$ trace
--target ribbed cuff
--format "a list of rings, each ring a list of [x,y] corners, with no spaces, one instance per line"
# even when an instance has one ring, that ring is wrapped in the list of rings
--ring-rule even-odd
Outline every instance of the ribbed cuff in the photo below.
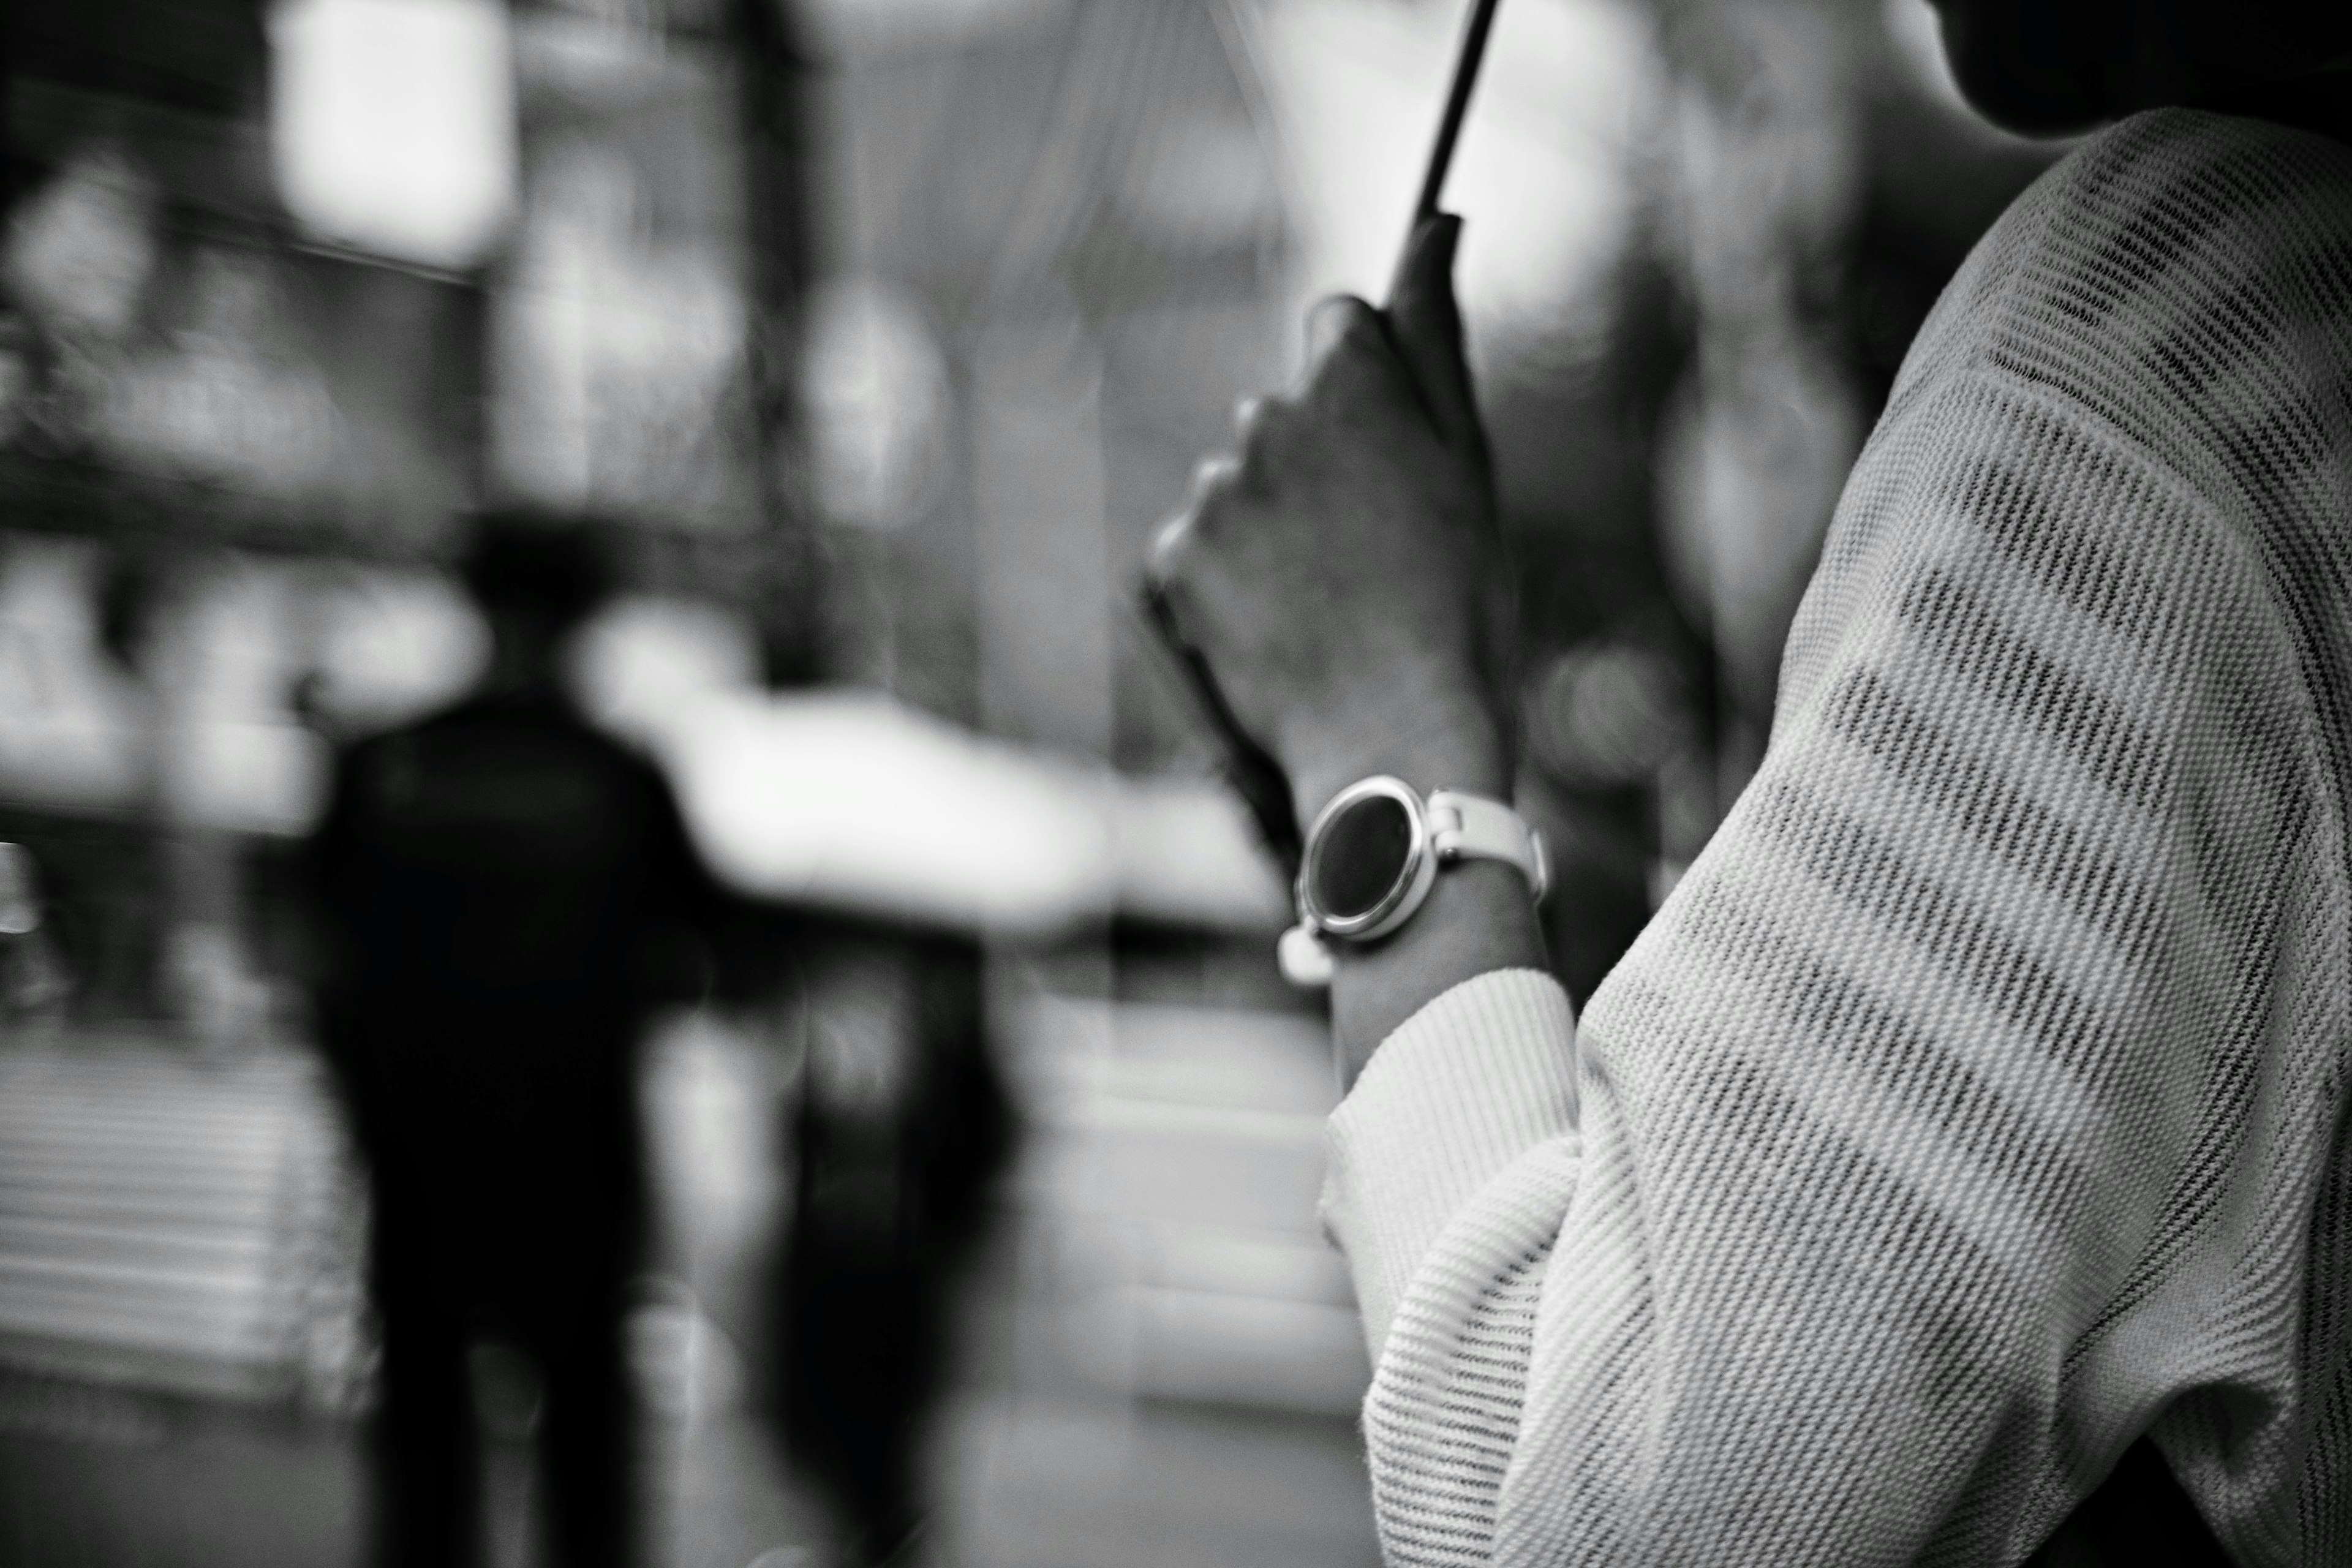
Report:
[[[1565,994],[1550,975],[1529,969],[1497,970],[1462,983],[1430,1002],[1386,1038],[1326,1128],[1327,1171],[1320,1208],[1326,1230],[1346,1255],[1355,1283],[1369,1345],[1377,1358],[1396,1303],[1429,1247],[1458,1208],[1517,1156],[1576,1127],[1572,1015]]]

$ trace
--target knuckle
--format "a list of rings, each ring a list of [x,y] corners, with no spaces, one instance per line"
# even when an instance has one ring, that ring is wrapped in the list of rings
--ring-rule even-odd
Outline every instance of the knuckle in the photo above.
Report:
[[[1264,396],[1251,396],[1240,400],[1235,405],[1234,422],[1238,437],[1245,447],[1264,442],[1276,418],[1273,399]]]
[[[1203,521],[1223,504],[1224,499],[1239,483],[1243,469],[1243,461],[1233,454],[1218,453],[1202,458],[1195,467],[1191,484],[1192,513]]]
[[[1385,332],[1380,312],[1364,300],[1351,297],[1346,300],[1340,315],[1339,343],[1350,350],[1360,350],[1385,345]]]
[[[1147,580],[1156,588],[1164,592],[1176,586],[1184,577],[1195,547],[1194,515],[1188,510],[1170,518],[1160,526],[1147,549],[1145,561]]]
[[[1204,457],[1194,467],[1186,502],[1157,528],[1144,552],[1145,579],[1157,593],[1175,603],[1198,597],[1204,579],[1217,578],[1232,567],[1226,558],[1243,536],[1233,526],[1232,516],[1250,485],[1250,465],[1242,455],[1220,452]]]
[[[1235,421],[1240,438],[1241,462],[1233,476],[1235,483],[1261,483],[1290,440],[1295,426],[1295,409],[1284,399],[1262,396],[1246,399],[1236,407]]]
[[[1300,400],[1311,407],[1327,408],[1334,399],[1351,400],[1385,383],[1392,357],[1388,331],[1380,313],[1360,299],[1345,298],[1329,302],[1321,320],[1321,330]]]
[[[1310,309],[1310,315],[1316,325],[1336,332],[1350,319],[1371,313],[1373,308],[1360,297],[1345,293],[1334,293],[1319,298]]]
[[[1204,575],[1214,574],[1202,549],[1194,515],[1184,511],[1162,523],[1146,551],[1143,575],[1146,594],[1167,630],[1186,642],[1197,636],[1202,616]]]
[[[1347,294],[1327,298],[1316,309],[1315,321],[1318,341],[1326,346],[1326,357],[1345,348],[1360,349],[1381,339],[1381,328],[1379,311],[1363,299]]]

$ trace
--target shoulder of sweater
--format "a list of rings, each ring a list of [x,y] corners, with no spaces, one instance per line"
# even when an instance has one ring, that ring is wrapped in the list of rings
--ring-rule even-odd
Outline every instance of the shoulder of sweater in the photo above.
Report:
[[[1890,412],[1953,372],[1987,369],[2025,381],[2103,419],[2193,479],[2219,482],[2242,458],[2250,433],[2289,423],[2352,384],[2352,147],[2270,121],[2168,108],[2137,114],[2086,139],[2029,187],[1979,243],[1922,330],[1898,381]]]

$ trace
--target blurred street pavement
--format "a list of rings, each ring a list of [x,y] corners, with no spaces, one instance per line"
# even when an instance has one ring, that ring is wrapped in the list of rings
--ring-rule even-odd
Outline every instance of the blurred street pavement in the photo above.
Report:
[[[1365,1568],[1377,1562],[1352,1409],[1363,1373],[1343,1279],[1312,1231],[1317,1129],[1329,1089],[1309,1032],[1297,1020],[1039,1000],[1020,1009],[1013,1066],[1032,1133],[1000,1233],[971,1294],[962,1379],[938,1433],[939,1560],[964,1568]],[[0,1044],[0,1562],[37,1568],[338,1568],[361,1562],[366,1340],[357,1298],[360,1198],[315,1065],[291,1048],[205,1058],[174,1041],[124,1035]],[[723,1255],[759,1224],[773,1066],[743,1037],[697,1025],[657,1041],[648,1081],[666,1207],[694,1233],[665,1243],[673,1289],[652,1295],[633,1332],[646,1398],[651,1563],[708,1568],[827,1568],[825,1521],[783,1478],[765,1426],[746,1410],[742,1359],[712,1318],[755,1325],[693,1294],[745,1269]],[[490,1460],[493,1568],[532,1563],[524,1448],[508,1441]]]

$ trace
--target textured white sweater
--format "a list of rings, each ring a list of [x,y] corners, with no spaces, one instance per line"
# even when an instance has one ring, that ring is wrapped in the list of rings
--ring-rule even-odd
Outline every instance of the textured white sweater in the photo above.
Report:
[[[1935,310],[1851,479],[1789,646],[1770,752],[1720,833],[1573,1027],[1558,986],[1531,971],[1493,973],[1440,997],[1384,1043],[1331,1123],[1327,1218],[1357,1277],[1378,1371],[1364,1411],[1381,1534],[1391,1564],[2010,1564],[2032,1551],[2143,1431],[2247,1568],[2352,1564],[2352,1152],[2344,1142],[2352,900],[2346,829],[2352,725],[2352,148],[2251,121],[2171,110],[2138,116],[2088,142],[2042,179],[1984,240]]]

